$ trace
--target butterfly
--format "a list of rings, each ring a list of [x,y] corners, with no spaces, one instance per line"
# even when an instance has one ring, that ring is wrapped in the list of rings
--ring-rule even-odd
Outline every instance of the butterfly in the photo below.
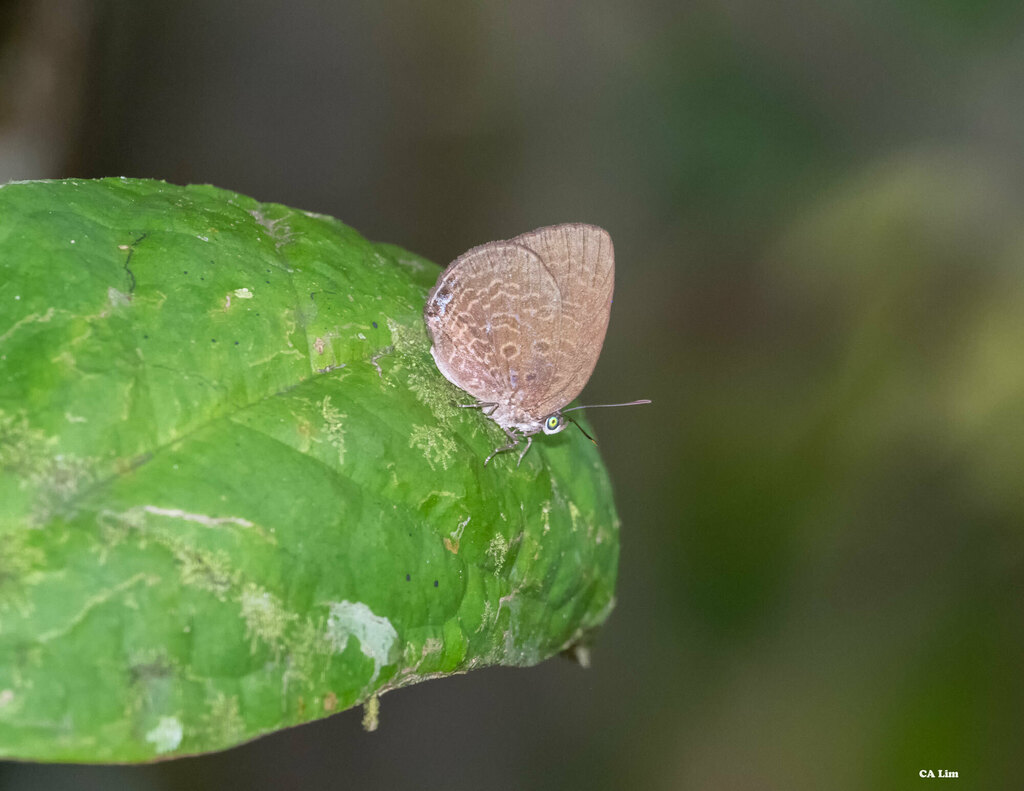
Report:
[[[460,406],[477,407],[504,430],[510,443],[495,449],[484,461],[485,466],[496,454],[516,449],[525,437],[527,441],[517,463],[521,463],[536,433],[555,434],[563,430],[570,411],[587,407],[564,408],[579,395],[595,368],[607,330],[614,284],[614,250],[610,234],[600,227],[580,222],[543,227],[509,239],[476,246],[453,261],[441,274],[428,296],[423,315],[432,342],[431,353],[442,376],[475,398],[477,403]],[[643,399],[629,404],[651,403]]]

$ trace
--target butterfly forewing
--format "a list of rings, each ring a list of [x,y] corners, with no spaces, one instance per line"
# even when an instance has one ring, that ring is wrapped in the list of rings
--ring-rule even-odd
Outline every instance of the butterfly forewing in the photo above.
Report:
[[[440,370],[449,380],[482,402],[518,403],[535,388],[547,389],[557,367],[554,357],[556,346],[555,339],[538,343],[538,338],[551,335],[556,331],[561,301],[556,281],[537,254],[523,245],[510,241],[491,243],[474,248],[454,261],[442,274],[427,300],[424,315],[433,343],[433,354]]]

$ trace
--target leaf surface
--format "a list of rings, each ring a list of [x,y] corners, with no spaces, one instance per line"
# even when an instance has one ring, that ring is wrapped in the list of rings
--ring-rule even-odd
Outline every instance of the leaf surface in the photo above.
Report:
[[[337,220],[205,186],[177,187],[153,180],[18,182],[0,188],[0,755],[34,760],[132,762],[221,749],[275,730],[329,715],[406,684],[489,665],[530,665],[579,641],[604,621],[612,606],[618,551],[618,524],[604,467],[591,443],[569,433],[539,439],[517,469],[515,453],[481,464],[505,436],[440,375],[429,354],[421,307],[439,267],[393,245],[371,243]]]

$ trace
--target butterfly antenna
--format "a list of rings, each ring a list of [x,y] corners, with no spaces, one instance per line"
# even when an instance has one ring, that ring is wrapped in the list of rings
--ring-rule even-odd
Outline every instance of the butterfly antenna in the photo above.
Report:
[[[622,403],[612,404],[584,405],[561,410],[562,415],[567,412],[581,409],[605,407],[615,407],[635,405],[648,404],[653,403],[648,399],[642,399],[634,401]]]
[[[576,421],[570,416],[565,416],[568,420],[574,424],[595,446],[598,444],[594,438]]]

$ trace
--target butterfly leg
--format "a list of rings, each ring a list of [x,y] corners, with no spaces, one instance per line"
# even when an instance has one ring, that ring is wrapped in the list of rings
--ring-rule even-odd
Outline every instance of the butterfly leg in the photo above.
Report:
[[[532,443],[532,435],[526,436],[527,442],[526,446],[520,454],[517,463],[517,468],[521,463],[523,458],[526,454],[530,447]]]
[[[505,429],[506,435],[511,439],[510,443],[495,449],[484,461],[484,466],[499,453],[513,450],[518,447],[518,446],[522,438],[516,433],[514,429]]]
[[[459,408],[479,408],[488,416],[492,415],[497,408],[498,404],[494,402],[479,402],[474,404],[459,404]]]

